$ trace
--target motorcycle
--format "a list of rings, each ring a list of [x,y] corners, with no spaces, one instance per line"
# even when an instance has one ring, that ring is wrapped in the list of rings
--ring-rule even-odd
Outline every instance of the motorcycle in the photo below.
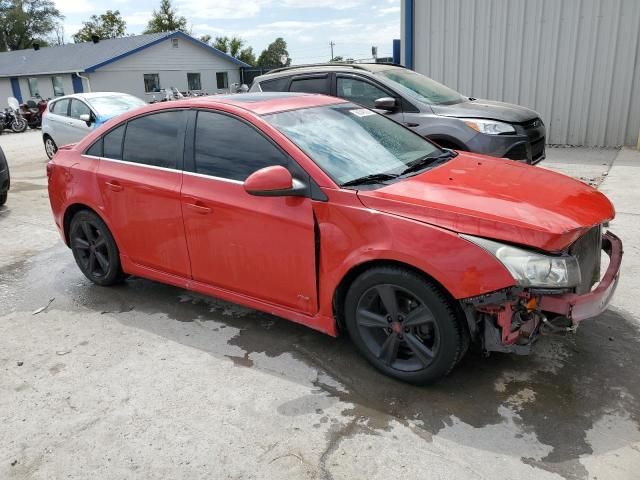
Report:
[[[34,129],[41,127],[42,119],[42,113],[46,110],[48,102],[40,97],[38,103],[33,100],[28,100],[26,103],[20,104],[20,113],[27,122],[29,128]]]
[[[28,126],[27,122],[20,113],[20,105],[16,98],[9,96],[8,101],[9,107],[5,108],[3,112],[0,115],[0,121],[5,129],[10,129],[16,133],[24,132]]]

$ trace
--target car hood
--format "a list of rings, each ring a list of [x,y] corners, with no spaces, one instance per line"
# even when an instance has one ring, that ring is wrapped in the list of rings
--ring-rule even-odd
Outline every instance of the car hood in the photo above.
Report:
[[[456,104],[448,105],[433,105],[432,110],[436,115],[465,118],[476,118],[491,119],[513,123],[523,123],[539,117],[538,113],[528,108],[513,104],[495,101],[477,99]]]
[[[462,152],[458,156],[439,166],[420,174],[378,189],[358,192],[358,197],[366,207],[438,226],[457,232],[510,242],[552,252],[562,251],[591,227],[612,219],[615,214],[612,204],[603,194],[588,185],[561,174],[517,162]]]

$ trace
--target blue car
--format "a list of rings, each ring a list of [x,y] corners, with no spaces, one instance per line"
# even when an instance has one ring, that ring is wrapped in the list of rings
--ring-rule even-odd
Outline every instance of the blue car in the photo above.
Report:
[[[68,95],[58,98],[50,102],[43,116],[42,123],[43,140],[47,156],[51,159],[57,150],[59,146],[77,142],[92,130],[108,120],[124,112],[146,105],[144,101],[132,95],[115,92],[97,92]]]

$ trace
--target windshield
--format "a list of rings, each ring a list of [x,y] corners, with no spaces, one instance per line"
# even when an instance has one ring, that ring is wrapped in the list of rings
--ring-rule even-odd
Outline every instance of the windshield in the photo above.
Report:
[[[399,84],[404,88],[403,90],[411,96],[425,103],[436,105],[444,105],[460,103],[468,99],[452,89],[416,72],[409,70],[397,68],[380,71],[380,75]]]
[[[110,95],[108,96],[103,96],[87,98],[86,100],[101,117],[107,117],[111,118],[127,111],[147,104],[146,102],[136,97],[129,95]]]
[[[267,121],[291,140],[316,162],[337,184],[342,185],[367,176],[385,174],[396,176],[402,174],[409,166],[422,158],[443,153],[440,149],[417,134],[379,114],[351,103],[333,105],[289,111],[264,116]]]

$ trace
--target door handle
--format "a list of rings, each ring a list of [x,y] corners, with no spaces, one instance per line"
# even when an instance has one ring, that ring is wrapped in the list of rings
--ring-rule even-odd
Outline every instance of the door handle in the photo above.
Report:
[[[119,182],[115,181],[105,181],[106,187],[115,192],[119,192],[123,190],[123,187]]]
[[[193,203],[186,203],[185,205],[191,210],[197,213],[202,214],[208,214],[212,211],[210,207],[208,207],[201,202],[200,201],[196,201]]]
[[[418,123],[408,122],[403,123],[408,127],[412,128],[414,127],[418,127],[419,125]]]

